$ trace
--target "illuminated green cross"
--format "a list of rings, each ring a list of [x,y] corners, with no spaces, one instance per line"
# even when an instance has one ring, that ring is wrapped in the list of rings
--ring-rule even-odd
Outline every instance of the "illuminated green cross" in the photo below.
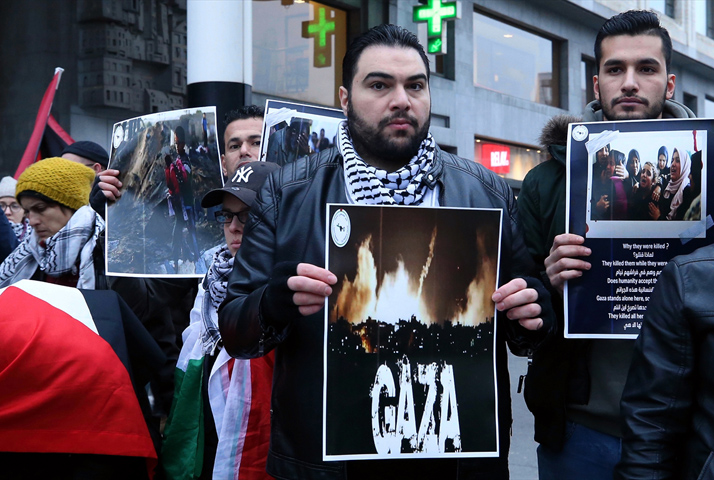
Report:
[[[319,7],[315,20],[302,22],[302,38],[314,38],[314,66],[318,68],[331,66],[332,48],[331,50],[332,38],[335,34],[336,26],[336,21],[327,19],[326,8]]]
[[[443,22],[447,20],[453,20],[461,17],[461,7],[460,2],[456,1],[442,3],[442,0],[429,0],[426,5],[415,6],[413,9],[413,21],[416,23],[427,23],[427,36],[428,38],[427,51],[433,54],[442,54],[446,53],[446,44],[444,36]]]

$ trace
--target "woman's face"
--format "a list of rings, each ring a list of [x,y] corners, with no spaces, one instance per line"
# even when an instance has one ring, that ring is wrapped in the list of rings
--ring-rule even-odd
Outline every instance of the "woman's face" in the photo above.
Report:
[[[676,181],[680,178],[681,174],[681,166],[679,152],[675,150],[672,155],[672,163],[670,169],[670,173],[672,181]]]
[[[53,202],[48,202],[34,197],[26,196],[21,199],[21,204],[27,215],[30,224],[36,232],[38,238],[44,241],[56,233],[67,224],[73,213],[71,209]]]
[[[627,168],[628,171],[631,177],[636,177],[639,170],[639,159],[638,157],[633,155],[628,159]]]
[[[17,223],[21,223],[23,219],[24,213],[22,207],[18,203],[15,198],[16,197],[8,196],[6,197],[0,197],[0,206],[8,219],[12,222]]]
[[[652,167],[647,163],[642,169],[640,176],[640,188],[647,190],[651,188],[654,182],[654,173]]]
[[[661,170],[665,168],[667,163],[667,159],[665,155],[664,154],[660,154],[658,158],[658,168]]]

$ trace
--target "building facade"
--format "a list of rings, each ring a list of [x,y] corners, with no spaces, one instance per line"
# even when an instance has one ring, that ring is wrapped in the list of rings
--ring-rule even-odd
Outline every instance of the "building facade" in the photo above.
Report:
[[[546,158],[536,143],[542,127],[551,116],[562,113],[578,114],[592,97],[592,76],[595,72],[593,45],[597,30],[608,17],[631,8],[654,9],[673,38],[674,48],[672,71],[676,76],[675,100],[685,103],[700,116],[714,116],[714,0],[462,0],[460,18],[443,22],[446,55],[431,55],[432,130],[438,143],[445,149],[484,164],[501,174],[517,189],[528,170]],[[2,31],[3,44],[13,45],[13,55],[3,55],[0,132],[0,164],[5,172],[13,171],[28,139],[36,110],[55,65],[66,68],[53,108],[54,116],[75,139],[90,139],[108,146],[113,122],[151,112],[180,108],[186,106],[187,36],[211,32],[192,32],[186,17],[186,0],[30,0],[0,10],[6,20],[26,8],[56,24],[58,33],[67,37],[53,41],[47,33],[35,38],[23,31],[19,40],[16,26]],[[399,24],[417,33],[425,45],[427,41],[427,24],[413,22],[414,8],[432,0],[343,0],[337,1],[251,0],[252,45],[243,45],[252,57],[252,103],[262,104],[270,98],[338,108],[337,90],[341,83],[341,60],[349,40],[370,27],[387,22]],[[31,21],[22,19],[17,24],[30,27]],[[216,57],[216,63],[231,60]],[[246,41],[237,33],[236,41]]]

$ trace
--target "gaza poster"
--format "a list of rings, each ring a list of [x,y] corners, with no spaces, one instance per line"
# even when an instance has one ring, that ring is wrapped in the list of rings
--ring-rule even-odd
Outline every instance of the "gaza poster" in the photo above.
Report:
[[[498,456],[498,430],[495,361],[496,310],[491,296],[498,282],[502,211],[493,209],[467,209],[350,205],[327,205],[326,265],[338,278],[325,308],[324,370],[323,455],[324,460],[474,457]]]

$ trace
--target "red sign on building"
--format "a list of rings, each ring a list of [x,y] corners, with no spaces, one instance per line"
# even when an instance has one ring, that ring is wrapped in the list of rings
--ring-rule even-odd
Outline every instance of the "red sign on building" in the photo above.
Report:
[[[510,147],[504,145],[487,143],[483,143],[481,153],[482,164],[496,173],[501,174],[508,174],[510,170]]]

